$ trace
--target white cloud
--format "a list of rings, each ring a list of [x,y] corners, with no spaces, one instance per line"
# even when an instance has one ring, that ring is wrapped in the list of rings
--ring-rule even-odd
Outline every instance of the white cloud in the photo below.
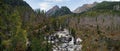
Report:
[[[67,1],[71,1],[69,0],[46,0],[44,1],[53,2],[60,2]]]
[[[39,3],[40,9],[45,10],[49,9],[50,6],[51,8],[51,3],[47,2],[41,2],[43,3]]]
[[[120,1],[120,0],[103,0],[106,1]]]
[[[46,1],[55,2],[60,2],[64,0],[44,0]]]
[[[40,9],[44,10],[48,10],[49,9],[53,6],[54,6],[54,3],[62,2],[69,1],[71,0],[44,0],[44,2],[41,2],[39,3]]]
[[[59,2],[68,1],[70,0],[44,0],[44,2],[41,2],[39,3],[40,9],[45,10],[49,10],[47,9],[51,8],[52,5],[53,7],[52,2],[53,4]]]

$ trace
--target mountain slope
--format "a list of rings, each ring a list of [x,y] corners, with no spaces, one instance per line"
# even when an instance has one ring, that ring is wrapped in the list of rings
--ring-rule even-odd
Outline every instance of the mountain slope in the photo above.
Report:
[[[25,51],[27,49],[26,42],[28,41],[25,41],[29,38],[27,38],[28,30],[30,26],[33,22],[34,18],[35,15],[33,10],[25,1],[21,0],[0,0],[0,50],[3,51],[8,51],[6,50],[13,51]],[[30,30],[29,31],[30,33]]]
[[[120,3],[119,5],[120,2],[111,2],[107,1],[109,2],[103,1],[105,2],[102,2],[98,4],[92,8],[84,12],[77,14],[79,13],[75,14],[67,15],[59,17],[60,20],[60,17],[62,21],[64,21],[63,23],[67,22],[68,21],[69,21],[68,26],[65,27],[73,28],[74,29],[76,33],[75,35],[76,37],[80,37],[85,40],[82,43],[83,46],[82,49],[83,47],[82,51],[94,51],[94,49],[96,49],[95,51],[120,51],[120,36],[119,38],[120,34],[120,11],[119,6],[120,8]],[[89,48],[86,48],[87,47]]]
[[[5,14],[10,15],[12,12],[13,14],[13,11],[17,10],[19,12],[20,16],[22,19],[23,23],[28,22],[30,22],[30,19],[34,17],[35,15],[33,10],[25,1],[21,0],[1,0],[0,3],[1,5],[0,10],[0,14],[3,14],[0,16],[4,17],[3,16],[5,17],[7,15],[3,15]]]
[[[64,6],[63,5],[60,9],[58,6],[54,6],[54,7],[47,11],[46,14],[49,16],[60,16],[68,14],[71,14],[72,13],[68,7]]]
[[[103,14],[104,15],[112,15],[110,14],[115,15],[120,15],[120,2],[114,2],[104,1],[102,2],[97,4],[97,5],[90,9],[79,14],[82,16],[95,16]]]
[[[48,24],[46,22],[46,19],[42,18],[42,20],[41,17],[45,17],[44,15],[46,14],[42,13],[40,12],[42,11],[34,12],[33,10],[25,1],[21,0],[0,0],[0,51],[49,51],[47,50],[51,51],[50,48],[52,46],[48,47],[46,46],[50,46],[46,43],[43,44],[43,39],[44,39],[42,35],[41,34],[45,34],[43,30],[42,33],[41,32],[40,28],[46,25],[44,24]],[[39,22],[37,25],[36,23],[39,18]],[[40,21],[43,20],[44,20],[44,22]]]
[[[72,12],[74,13],[80,13],[88,10],[95,6],[97,3],[97,2],[92,3],[94,4],[84,4],[83,6],[79,7]]]
[[[56,14],[54,13],[60,9],[57,5],[55,6],[46,12],[46,15],[52,16],[54,14]]]
[[[98,4],[94,7],[93,8],[94,11],[95,9],[98,10],[120,10],[120,2],[114,2],[110,1],[112,2],[105,1],[103,2]]]

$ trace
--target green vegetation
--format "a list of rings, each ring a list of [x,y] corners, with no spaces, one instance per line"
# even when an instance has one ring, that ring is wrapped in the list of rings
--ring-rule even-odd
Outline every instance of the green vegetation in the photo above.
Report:
[[[120,3],[120,2],[111,2],[103,1],[103,2],[98,4],[94,7],[93,8],[93,9],[102,10],[113,10],[114,9],[115,10],[117,8],[113,8],[118,5],[119,7]]]
[[[75,32],[75,37],[81,37],[84,41],[82,42],[83,48],[82,50],[85,51],[111,51],[109,50],[119,51],[120,49],[119,45],[120,47],[119,40],[120,42],[119,38],[120,28],[119,30],[120,24],[116,22],[118,22],[117,18],[118,20],[120,15],[119,13],[120,13],[119,9],[120,11],[120,4],[119,4],[120,2],[103,2],[96,5],[96,6],[89,10],[85,12],[79,13],[78,14],[76,13],[68,15],[62,16],[59,17],[59,20],[61,17],[61,20],[67,22],[64,20],[68,20],[69,21],[67,25],[67,27],[72,28]],[[114,42],[116,43],[111,43]],[[63,18],[65,19],[62,19]]]
[[[44,36],[42,36],[41,38],[41,34],[45,34],[44,30],[43,32],[37,31],[41,28],[43,27],[41,26],[45,26],[47,19],[45,21],[45,13],[42,11],[37,10],[37,11],[34,12],[32,9],[25,1],[21,0],[1,0],[0,3],[0,7],[1,5],[0,10],[0,50],[3,51],[30,51],[28,50],[35,51],[47,51],[51,49],[51,45],[45,42],[44,41]],[[29,42],[31,44],[26,44]],[[42,20],[37,20],[40,19]],[[39,35],[40,37],[38,37]]]
[[[44,40],[44,36],[51,34],[56,31],[58,31],[60,27],[65,28],[66,28],[70,29],[71,32],[74,37],[79,37],[83,39],[82,46],[83,44],[82,51],[120,51],[120,36],[119,38],[120,30],[120,26],[119,21],[120,17],[120,12],[117,7],[119,7],[120,6],[119,2],[104,2],[100,3],[90,10],[87,11],[82,13],[77,14],[69,12],[70,11],[67,7],[63,7],[56,13],[55,17],[47,17],[45,11],[40,11],[42,10],[38,9],[34,11],[25,1],[21,0],[1,0],[0,3],[0,40],[0,50],[3,51],[52,51],[52,44],[51,44]]]
[[[80,14],[82,16],[90,16],[94,17],[100,15],[101,14],[106,15],[110,15],[108,14],[113,15],[120,15],[120,2],[110,2],[104,1],[100,3],[99,3],[95,6],[89,10]]]

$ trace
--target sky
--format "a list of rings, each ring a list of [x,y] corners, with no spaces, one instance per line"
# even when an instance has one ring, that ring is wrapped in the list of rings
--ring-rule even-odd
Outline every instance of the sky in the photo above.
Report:
[[[84,4],[93,4],[91,3],[96,2],[109,1],[120,1],[120,0],[23,0],[25,1],[34,9],[39,9],[47,11],[48,10],[54,6],[57,5],[60,7],[62,6],[66,6],[72,11],[81,6]]]

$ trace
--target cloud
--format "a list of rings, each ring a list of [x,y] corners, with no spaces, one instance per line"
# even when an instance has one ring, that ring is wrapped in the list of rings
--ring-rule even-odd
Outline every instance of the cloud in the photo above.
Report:
[[[45,0],[43,1],[52,2],[60,2],[67,1],[71,1],[69,0]]]
[[[120,0],[103,0],[106,1],[120,1]]]
[[[43,3],[39,3],[40,9],[45,10],[49,9],[51,7],[51,3],[47,2],[41,2]]]
[[[54,6],[55,3],[57,3],[61,2],[59,3],[69,1],[71,0],[44,0],[44,1],[39,3],[40,9],[44,10],[48,10],[49,9],[53,6]]]
[[[64,0],[46,0],[44,1],[53,2],[60,2]]]

